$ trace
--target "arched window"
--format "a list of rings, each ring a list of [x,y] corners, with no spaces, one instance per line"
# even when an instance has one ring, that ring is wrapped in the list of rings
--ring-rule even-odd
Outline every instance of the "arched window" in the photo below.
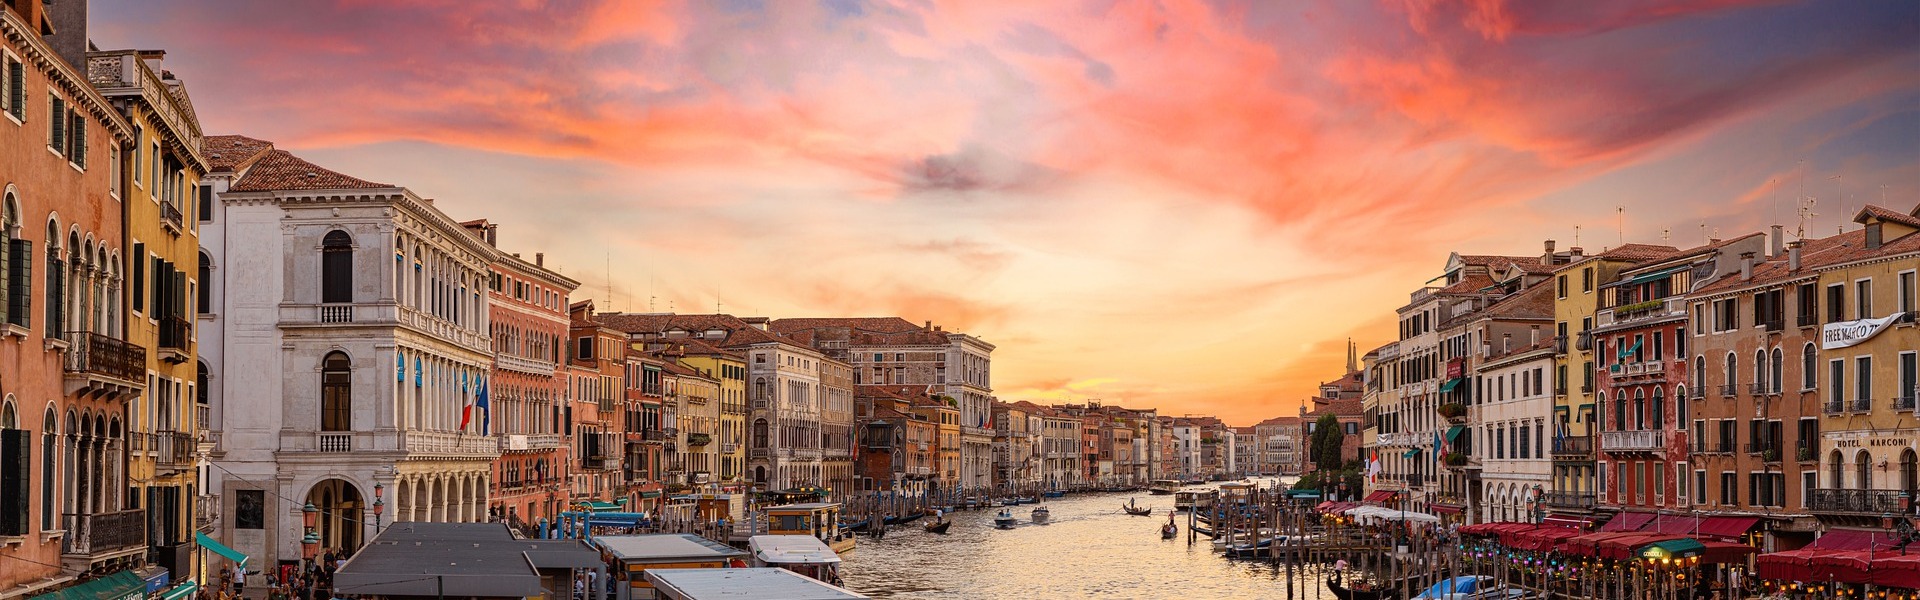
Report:
[[[43,416],[44,429],[42,438],[41,485],[41,527],[44,532],[56,529],[55,519],[56,513],[54,492],[56,487],[55,478],[59,422],[57,414],[50,404]]]
[[[1627,422],[1626,417],[1627,413],[1626,398],[1626,390],[1619,390],[1616,394],[1614,417],[1614,430],[1619,431],[1625,431]]]
[[[1648,424],[1647,413],[1647,408],[1645,398],[1645,393],[1643,388],[1635,388],[1633,391],[1633,407],[1634,411],[1633,420],[1633,426],[1634,430],[1645,430]]]
[[[1780,394],[1783,389],[1783,353],[1782,349],[1778,347],[1774,347],[1771,352],[1772,357],[1770,365],[1771,369],[1769,380],[1771,388],[1771,392],[1775,394]]]
[[[4,207],[0,211],[0,322],[15,324],[24,324],[26,315],[17,313],[26,311],[22,303],[30,292],[30,278],[23,270],[31,259],[30,243],[23,240],[15,239],[15,232],[19,222],[18,201],[10,188],[4,195]]]
[[[1689,416],[1689,406],[1687,400],[1687,387],[1683,383],[1677,386],[1674,397],[1676,413],[1676,428],[1684,429],[1688,426]]]
[[[322,244],[322,303],[349,303],[353,301],[352,286],[353,288],[352,274],[353,250],[351,237],[345,232],[340,230],[332,230],[324,236]]]
[[[207,314],[212,312],[212,298],[213,280],[211,276],[211,259],[206,252],[202,251],[198,253],[197,278],[197,314]]]
[[[64,312],[65,296],[63,292],[66,282],[66,267],[62,257],[62,249],[55,243],[61,239],[58,221],[49,219],[47,234],[48,247],[45,279],[47,283],[44,297],[46,314],[46,334],[48,338],[60,339],[64,336]]]
[[[1656,430],[1665,428],[1665,401],[1664,388],[1660,387],[1654,387],[1652,392],[1651,413],[1651,428]]]
[[[352,402],[351,391],[351,370],[349,358],[342,352],[332,352],[325,357],[322,368],[321,411],[321,431],[348,431],[352,430],[351,415]]]
[[[1808,343],[1803,347],[1802,368],[1802,390],[1811,390],[1815,388],[1817,380],[1816,357],[1816,346],[1812,343]]]
[[[1705,357],[1702,355],[1694,357],[1694,372],[1693,376],[1695,384],[1701,391],[1704,397],[1706,384],[1705,377]]]
[[[1755,384],[1754,394],[1758,395],[1768,390],[1768,376],[1769,372],[1767,355],[1764,349],[1755,350],[1754,373],[1753,383]]]
[[[1855,455],[1856,485],[1857,489],[1864,490],[1871,489],[1871,470],[1872,456],[1865,450],[1861,450]]]
[[[769,434],[768,427],[768,422],[764,419],[757,419],[754,424],[753,435],[753,448],[760,449],[768,448],[768,438]]]
[[[1912,497],[1914,491],[1919,487],[1915,484],[1920,484],[1920,458],[1912,448],[1903,450],[1900,460],[1900,490],[1908,493],[1908,498]]]
[[[1725,372],[1725,381],[1722,396],[1731,396],[1734,388],[1737,384],[1737,358],[1736,354],[1729,352],[1726,357]]]
[[[1842,454],[1837,450],[1830,452],[1829,465],[1829,489],[1844,489],[1843,478],[1844,471]]]

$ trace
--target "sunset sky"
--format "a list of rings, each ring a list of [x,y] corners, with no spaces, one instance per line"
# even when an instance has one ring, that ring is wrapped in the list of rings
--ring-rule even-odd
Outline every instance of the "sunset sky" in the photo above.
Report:
[[[185,80],[207,133],[257,136],[336,171],[411,188],[457,219],[492,218],[507,251],[543,252],[605,310],[712,312],[779,317],[897,315],[979,335],[995,344],[995,390],[1002,400],[1087,400],[1219,416],[1236,425],[1293,412],[1318,382],[1339,377],[1349,336],[1366,352],[1395,335],[1393,310],[1440,270],[1449,252],[1538,255],[1546,238],[1595,252],[1624,240],[1689,246],[1782,222],[1793,233],[1800,198],[1818,199],[1807,234],[1830,235],[1866,202],[1906,209],[1920,201],[1920,2],[1851,0],[1842,2],[1410,0],[1295,2],[896,2],[374,1],[311,2],[94,0],[91,37],[99,48],[167,49],[166,68]]]

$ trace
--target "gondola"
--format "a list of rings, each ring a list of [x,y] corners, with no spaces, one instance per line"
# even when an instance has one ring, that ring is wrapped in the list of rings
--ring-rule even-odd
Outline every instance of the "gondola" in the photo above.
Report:
[[[1064,491],[1048,491],[1043,493],[1046,498],[1060,498],[1064,497],[1065,493]]]
[[[1163,540],[1168,539],[1172,539],[1176,537],[1178,532],[1177,526],[1174,523],[1170,522],[1161,527],[1161,532]]]
[[[863,531],[868,528],[871,523],[871,519],[861,519],[863,520],[852,522],[845,522],[841,523],[840,528],[847,531]]]
[[[925,514],[922,513],[905,516],[893,516],[885,517],[884,523],[890,525],[905,524],[922,518]]]
[[[1121,506],[1127,514],[1135,516],[1150,516],[1152,509],[1151,507],[1141,508],[1131,504]]]
[[[946,534],[953,522],[949,520],[943,520],[936,522],[931,522],[924,524],[924,528],[928,533],[941,534]]]
[[[1210,538],[1215,537],[1215,533],[1211,528],[1196,524],[1191,526],[1192,531],[1198,534],[1206,536]]]
[[[1328,579],[1327,586],[1334,596],[1340,600],[1388,600],[1399,597],[1399,589],[1390,587],[1382,589],[1368,590],[1355,590],[1344,587],[1341,576],[1337,573]]]

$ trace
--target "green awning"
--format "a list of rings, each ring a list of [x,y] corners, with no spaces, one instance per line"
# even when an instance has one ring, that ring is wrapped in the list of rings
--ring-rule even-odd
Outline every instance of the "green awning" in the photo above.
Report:
[[[1460,385],[1464,380],[1464,378],[1457,378],[1453,379],[1450,379],[1443,383],[1439,389],[1440,394],[1450,392]]]
[[[1677,272],[1689,270],[1691,266],[1682,266],[1640,275],[1634,277],[1624,282],[1616,285],[1633,285],[1656,280]]]
[[[94,579],[80,584],[44,594],[35,596],[30,600],[138,600],[144,597],[145,582],[131,571],[121,571],[108,576]]]
[[[190,596],[199,589],[199,585],[193,580],[189,579],[175,586],[171,589],[157,596],[157,600],[177,600]]]
[[[1458,442],[1460,434],[1466,430],[1466,426],[1460,425],[1454,425],[1447,430],[1446,435],[1446,439],[1451,442]]]
[[[1420,454],[1420,448],[1414,448],[1409,450],[1403,454],[1403,458],[1414,458]]]
[[[615,502],[592,501],[579,503],[579,505],[596,512],[603,511],[611,511],[618,510],[621,506]]]
[[[203,533],[196,532],[195,537],[197,543],[219,555],[237,563],[244,565],[248,560],[247,555],[224,545]]]
[[[641,498],[658,498],[662,496],[662,492],[658,490],[651,491],[643,491],[639,494]]]
[[[1656,559],[1664,559],[1681,558],[1698,555],[1704,552],[1705,548],[1700,542],[1689,538],[1663,541],[1646,545],[1638,550],[1638,555],[1643,558]]]
[[[1290,498],[1318,498],[1322,495],[1316,490],[1290,490],[1285,494]]]

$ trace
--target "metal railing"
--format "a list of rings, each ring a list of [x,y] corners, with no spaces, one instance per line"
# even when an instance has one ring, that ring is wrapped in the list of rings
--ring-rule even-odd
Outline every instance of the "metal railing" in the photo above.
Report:
[[[1556,455],[1587,456],[1592,454],[1593,440],[1591,436],[1580,436],[1576,437],[1554,438],[1552,453]]]
[[[1895,410],[1911,410],[1915,408],[1916,404],[1916,396],[1911,395],[1905,396],[1896,396],[1892,398],[1892,405]]]
[[[1867,412],[1872,410],[1872,399],[1869,397],[1863,397],[1861,398],[1856,398],[1852,404],[1852,411],[1857,412]]]
[[[1689,391],[1690,398],[1694,400],[1701,400],[1705,398],[1705,391],[1704,386],[1696,386]]]
[[[197,443],[193,436],[183,432],[162,430],[154,434],[156,456],[155,461],[158,466],[177,468],[189,468],[194,465]]]
[[[187,349],[192,337],[192,324],[186,320],[175,316],[167,316],[159,319],[159,347],[165,349],[182,350]]]
[[[1547,505],[1560,508],[1592,509],[1596,503],[1596,494],[1589,492],[1570,492],[1556,491],[1545,493],[1545,501]]]
[[[1899,498],[1903,492],[1899,490],[1867,489],[1815,489],[1807,502],[1808,509],[1814,512],[1878,514],[1888,513],[1899,514],[1909,514],[1911,509],[1902,509],[1899,505]]]
[[[1796,324],[1800,327],[1811,327],[1819,324],[1819,321],[1817,312],[1799,312],[1797,315]]]
[[[1839,414],[1845,411],[1845,402],[1841,400],[1831,400],[1825,403],[1823,413],[1830,415]]]
[[[1724,384],[1720,386],[1720,395],[1724,398],[1730,398],[1735,396],[1737,388],[1735,384]]]
[[[107,513],[83,514],[63,514],[66,534],[62,541],[62,554],[91,556],[146,546],[145,509],[134,509]]]
[[[1762,455],[1764,460],[1771,462],[1779,460],[1780,450],[1780,445],[1772,442],[1750,442],[1745,445],[1745,449],[1748,454]]]
[[[115,338],[88,332],[73,332],[65,336],[70,346],[66,354],[65,367],[67,371],[96,374],[132,382],[138,385],[144,384],[144,372],[146,365],[146,348]]]
[[[161,217],[164,224],[169,225],[177,232],[182,229],[183,214],[181,210],[175,203],[168,201],[163,201],[159,203],[161,210]]]
[[[643,441],[654,442],[662,442],[666,440],[669,435],[666,431],[658,429],[646,429],[641,432]]]

